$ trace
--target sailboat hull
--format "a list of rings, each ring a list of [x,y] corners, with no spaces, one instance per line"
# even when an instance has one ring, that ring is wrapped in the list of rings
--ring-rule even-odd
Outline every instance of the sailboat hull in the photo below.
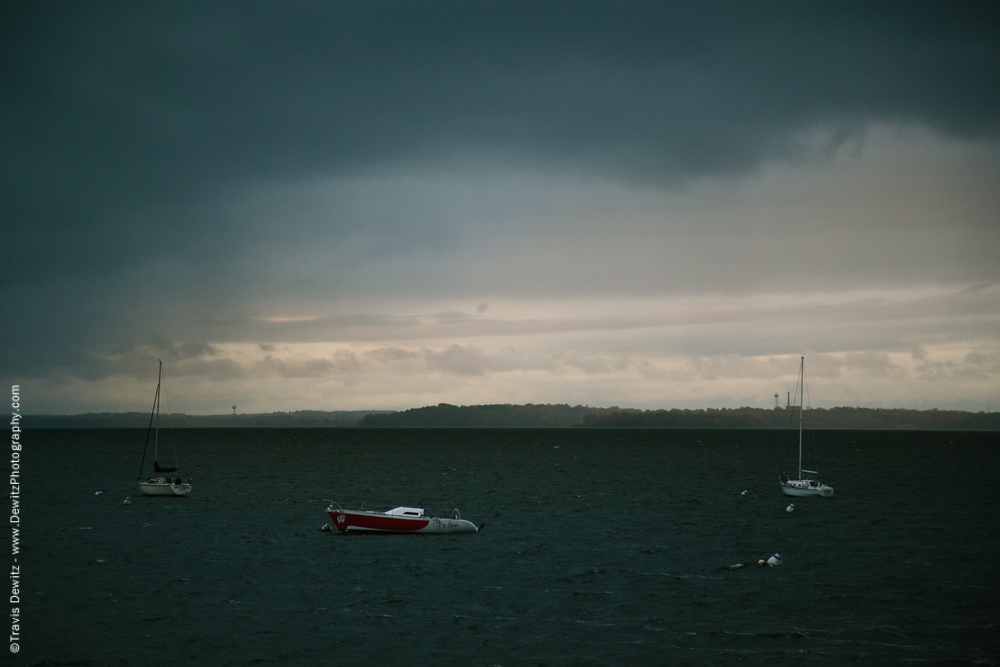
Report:
[[[191,491],[191,484],[187,483],[177,484],[172,484],[168,482],[163,478],[160,478],[138,483],[140,490],[144,495],[151,496],[187,496]]]
[[[829,497],[834,495],[834,489],[831,487],[814,480],[789,480],[779,482],[783,492],[786,496],[803,497],[814,496]]]

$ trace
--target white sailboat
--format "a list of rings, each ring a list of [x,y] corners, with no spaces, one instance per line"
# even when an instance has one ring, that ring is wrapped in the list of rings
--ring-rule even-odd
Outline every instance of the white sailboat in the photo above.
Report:
[[[785,495],[798,497],[811,496],[829,497],[834,495],[834,489],[817,480],[805,476],[805,474],[815,475],[819,472],[812,470],[804,470],[802,466],[802,436],[804,417],[803,413],[804,407],[804,357],[800,359],[799,398],[800,411],[799,420],[798,478],[790,479],[786,474],[778,481]]]
[[[140,490],[144,495],[153,496],[187,496],[191,490],[191,484],[183,481],[180,477],[174,477],[156,476],[143,481],[143,468],[151,432],[154,440],[154,474],[175,472],[178,467],[161,467],[158,462],[158,442],[160,403],[162,376],[162,361],[158,360],[159,364],[158,381],[142,458],[137,479]],[[175,449],[174,458],[175,464],[177,458]]]

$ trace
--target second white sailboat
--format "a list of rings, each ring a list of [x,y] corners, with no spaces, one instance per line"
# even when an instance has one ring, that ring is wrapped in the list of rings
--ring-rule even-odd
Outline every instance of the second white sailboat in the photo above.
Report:
[[[804,356],[800,361],[799,396],[799,436],[798,459],[798,477],[793,479],[786,475],[782,476],[779,483],[785,495],[798,497],[813,496],[829,497],[834,495],[834,488],[805,475],[818,475],[818,471],[802,469],[802,446],[804,414]]]

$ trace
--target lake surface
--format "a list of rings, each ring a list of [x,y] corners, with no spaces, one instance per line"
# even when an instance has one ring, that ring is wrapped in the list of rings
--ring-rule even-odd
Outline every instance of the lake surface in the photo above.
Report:
[[[207,429],[174,431],[183,476],[193,478],[194,492],[186,499],[137,497],[135,480],[145,433],[131,430],[43,430],[26,432],[23,465],[21,653],[3,664],[144,665],[644,665],[905,664],[992,665],[1000,659],[1000,534],[1000,433],[825,431],[812,434],[806,451],[837,494],[832,498],[785,498],[776,483],[780,472],[795,472],[794,443],[789,432],[725,430],[529,430]],[[480,534],[349,536],[321,531],[329,498],[351,508],[409,505],[487,523]],[[785,561],[779,568],[754,565],[777,551]]]

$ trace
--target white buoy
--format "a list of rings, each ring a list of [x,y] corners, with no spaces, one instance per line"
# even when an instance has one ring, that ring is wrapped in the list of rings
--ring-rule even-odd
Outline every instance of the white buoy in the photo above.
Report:
[[[95,495],[102,495],[102,491],[97,491],[96,493],[95,491]]]
[[[796,509],[795,508],[794,504],[790,504],[790,505],[786,507],[786,512],[792,512]]]
[[[131,503],[130,497],[126,497],[125,501],[124,499],[123,505],[130,505]]]
[[[741,495],[745,495],[747,494],[747,490],[744,490],[741,494]]]
[[[767,564],[770,566],[777,566],[783,564],[781,559],[780,554],[776,553],[767,560]]]

